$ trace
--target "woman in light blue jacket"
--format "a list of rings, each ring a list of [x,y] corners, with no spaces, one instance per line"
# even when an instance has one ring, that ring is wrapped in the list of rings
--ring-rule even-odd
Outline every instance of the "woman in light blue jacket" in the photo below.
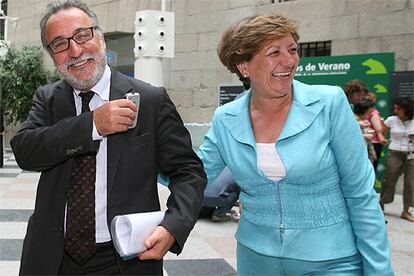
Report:
[[[384,220],[373,187],[375,177],[358,124],[353,115],[343,91],[338,87],[322,85],[309,85],[293,80],[299,60],[297,49],[298,35],[295,23],[281,16],[262,15],[245,18],[228,29],[223,35],[218,48],[219,59],[232,72],[237,74],[245,84],[250,84],[251,88],[247,95],[218,108],[214,115],[211,127],[199,152],[210,182],[227,166],[241,188],[240,201],[243,207],[237,234],[237,269],[239,275],[297,275],[322,273],[348,275],[393,275],[390,259],[390,252]]]

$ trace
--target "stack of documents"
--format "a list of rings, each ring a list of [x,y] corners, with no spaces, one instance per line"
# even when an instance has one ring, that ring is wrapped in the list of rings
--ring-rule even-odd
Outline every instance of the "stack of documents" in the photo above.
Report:
[[[155,211],[157,212],[135,213],[136,214],[121,215],[114,217],[111,223],[111,233],[115,248],[124,260],[130,259],[137,256],[140,253],[146,250],[144,243],[145,240],[163,220],[165,212],[163,211]]]

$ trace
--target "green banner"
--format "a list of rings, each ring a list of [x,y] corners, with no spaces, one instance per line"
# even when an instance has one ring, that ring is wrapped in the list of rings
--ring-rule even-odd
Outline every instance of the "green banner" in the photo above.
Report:
[[[310,84],[326,84],[339,86],[343,88],[348,81],[354,79],[358,79],[364,82],[368,87],[369,91],[376,93],[377,99],[377,104],[376,108],[380,111],[381,115],[384,119],[390,115],[392,110],[391,93],[391,79],[394,68],[394,53],[371,53],[367,54],[336,56],[312,57],[301,58],[296,74],[295,78],[300,81]],[[380,190],[384,169],[384,158],[387,150],[383,150],[377,170],[377,177],[376,188]]]

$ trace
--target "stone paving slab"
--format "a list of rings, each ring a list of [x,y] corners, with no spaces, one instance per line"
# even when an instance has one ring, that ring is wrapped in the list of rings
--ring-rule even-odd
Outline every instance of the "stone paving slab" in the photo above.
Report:
[[[33,211],[36,188],[40,173],[20,170],[14,160],[13,155],[9,154],[5,156],[4,168],[0,168],[0,276],[18,275],[19,263],[23,239],[27,225],[27,220]],[[237,223],[231,221],[219,223],[215,223],[207,219],[199,219],[188,239],[183,251],[179,256],[169,253],[165,257],[164,274],[168,276],[183,275],[236,275],[236,242],[234,236],[237,227]],[[393,265],[397,276],[404,276],[413,275],[411,267],[414,262],[414,224],[399,218],[402,208],[402,195],[396,195],[394,202],[385,206],[385,217],[388,222],[387,226],[391,247]],[[164,210],[169,191],[166,187],[159,185],[159,194],[161,205]]]
[[[22,222],[27,222],[30,216],[33,212],[33,210],[18,210],[4,209],[0,209],[0,222],[17,222],[15,221]]]
[[[17,275],[19,269],[21,250],[29,216],[33,213],[35,195],[40,173],[27,171],[22,171],[16,164],[12,155],[6,156],[4,168],[0,168],[0,276]],[[178,256],[168,253],[165,258],[164,275],[235,275],[235,260],[234,256],[235,248],[235,242],[234,235],[237,224],[233,222],[217,224],[207,220],[201,220],[196,225],[185,246],[183,253]],[[159,189],[160,201],[163,209],[166,209],[166,201],[170,191],[165,187],[159,184]],[[218,244],[226,245],[227,249],[219,249]]]
[[[189,259],[185,260],[181,260],[175,261],[165,260],[164,263],[165,270],[168,271],[168,276],[196,275],[206,275],[229,276],[235,276],[236,272],[225,260],[221,259],[206,259],[202,260],[196,259]]]

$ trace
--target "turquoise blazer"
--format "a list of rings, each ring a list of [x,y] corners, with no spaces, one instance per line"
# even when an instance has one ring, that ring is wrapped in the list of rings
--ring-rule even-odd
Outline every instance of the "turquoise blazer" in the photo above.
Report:
[[[218,108],[213,117],[212,124],[198,153],[202,160],[210,183],[227,165],[241,189],[240,200],[244,206],[236,235],[238,242],[263,255],[311,261],[322,261],[351,256],[360,252],[362,256],[364,275],[394,275],[390,260],[390,251],[384,219],[373,188],[375,177],[373,167],[368,159],[366,146],[357,123],[343,91],[338,87],[323,85],[308,85],[295,80],[293,84],[293,101],[285,125],[275,145],[286,169],[286,177],[280,181],[272,181],[257,167],[256,144],[250,120],[249,112],[250,92],[245,96]]]

